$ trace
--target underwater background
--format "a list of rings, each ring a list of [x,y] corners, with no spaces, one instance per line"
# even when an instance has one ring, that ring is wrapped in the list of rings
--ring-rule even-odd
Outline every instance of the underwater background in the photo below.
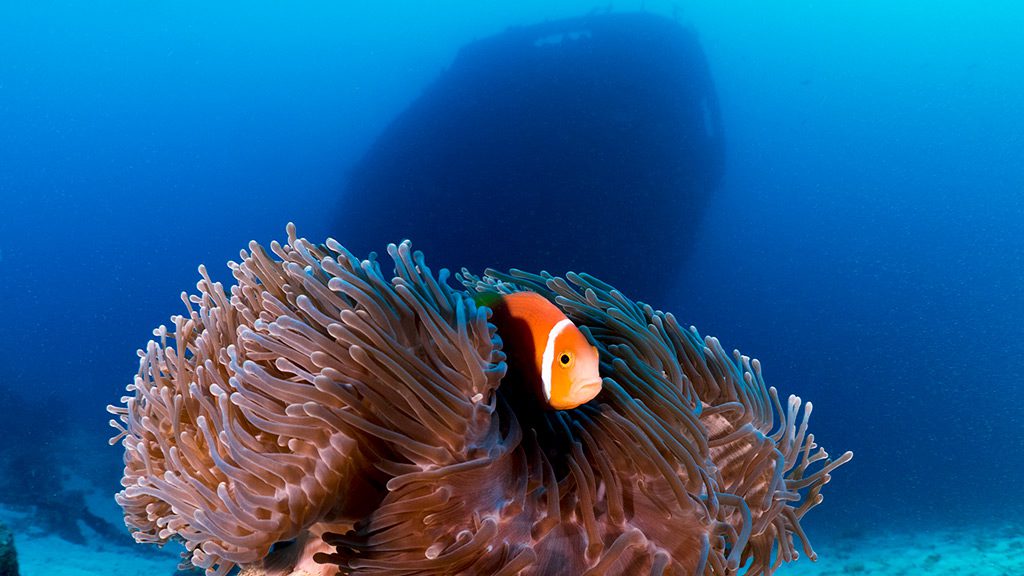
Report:
[[[231,279],[224,265],[251,241],[283,240],[290,220],[304,237],[357,245],[338,220],[358,200],[344,196],[351,171],[379,136],[452,62],[463,45],[509,28],[600,12],[650,12],[676,20],[696,32],[717,96],[725,149],[721,177],[685,237],[666,235],[654,263],[627,249],[601,252],[609,264],[600,277],[614,285],[634,285],[637,269],[660,269],[659,294],[628,293],[762,361],[767,383],[815,403],[811,429],[829,452],[855,451],[855,459],[835,473],[824,502],[803,525],[821,559],[780,568],[778,574],[879,573],[901,561],[935,570],[956,556],[979,573],[1006,574],[1021,569],[1024,451],[1024,77],[1024,8],[1013,2],[632,2],[606,7],[584,2],[378,2],[361,7],[337,3],[1,2],[0,7],[0,410],[0,519],[13,529],[24,574],[114,573],[173,574],[176,555],[132,544],[113,500],[121,473],[121,449],[108,446],[107,404],[116,403],[138,368],[137,350],[182,307],[179,294],[194,290],[200,262],[221,282]],[[482,238],[501,261],[502,243],[551,233],[520,217],[511,229],[500,211],[483,208],[467,215],[502,231]],[[636,225],[609,209],[576,231],[583,236]],[[867,556],[889,545],[902,551],[902,559]],[[546,269],[564,274],[554,247]],[[427,243],[443,245],[447,234],[440,229]],[[66,526],[84,506],[90,512]]]

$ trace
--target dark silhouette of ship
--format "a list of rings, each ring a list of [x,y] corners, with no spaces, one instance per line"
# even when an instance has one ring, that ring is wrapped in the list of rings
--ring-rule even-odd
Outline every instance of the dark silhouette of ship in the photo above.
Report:
[[[587,272],[605,279],[643,300],[658,303],[685,261],[702,209],[722,176],[724,147],[718,104],[707,64],[695,32],[668,18],[645,13],[601,14],[516,28],[464,46],[448,69],[384,131],[351,173],[336,236],[360,254],[409,237],[427,256],[429,265],[482,271],[484,267]]]

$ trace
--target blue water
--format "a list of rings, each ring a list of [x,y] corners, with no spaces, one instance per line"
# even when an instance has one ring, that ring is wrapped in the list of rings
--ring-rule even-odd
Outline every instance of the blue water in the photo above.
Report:
[[[823,505],[809,516],[809,532],[894,525],[938,526],[1024,512],[1019,483],[1024,475],[1024,196],[1024,9],[1013,3],[877,1],[852,3],[702,2],[678,7],[678,17],[697,31],[716,86],[727,144],[725,176],[703,213],[688,258],[662,262],[676,284],[658,306],[762,361],[769,384],[815,402],[812,431],[835,454],[852,449],[857,458],[834,474]],[[309,239],[346,238],[336,224],[349,171],[385,127],[450,63],[461,45],[512,26],[586,14],[592,2],[448,2],[379,2],[361,10],[334,3],[256,3],[0,2],[0,396],[4,445],[0,447],[0,505],[22,504],[53,487],[52,466],[63,463],[67,474],[115,492],[120,473],[120,449],[100,447],[108,435],[104,405],[117,402],[138,367],[135,352],[168,317],[181,311],[179,292],[194,289],[197,265],[205,262],[219,280],[230,279],[222,265],[250,241],[282,240],[289,220]],[[646,10],[672,16],[672,3],[648,1]],[[634,2],[614,5],[617,12],[642,8]],[[628,279],[629,260],[617,272]]]

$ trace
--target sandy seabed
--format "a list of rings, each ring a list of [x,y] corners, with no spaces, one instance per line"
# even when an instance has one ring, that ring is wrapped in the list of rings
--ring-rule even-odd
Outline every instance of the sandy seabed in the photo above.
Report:
[[[1024,523],[1004,523],[929,530],[891,530],[813,539],[819,560],[814,563],[805,558],[783,566],[776,572],[776,576],[869,575],[890,576],[1004,576],[1024,573]],[[172,546],[162,549],[152,546],[133,545],[127,538],[125,543],[94,542],[89,545],[73,544],[33,528],[30,517],[24,514],[0,510],[0,519],[15,531],[21,576],[171,576],[175,574],[180,547]],[[86,530],[82,531],[93,540],[99,540]]]
[[[815,550],[819,557],[817,563],[803,559],[781,568],[776,572],[777,576],[871,575],[892,576],[1004,576],[1024,574],[1024,523],[987,524],[981,523],[975,525],[923,530],[892,530],[822,539],[814,538]]]

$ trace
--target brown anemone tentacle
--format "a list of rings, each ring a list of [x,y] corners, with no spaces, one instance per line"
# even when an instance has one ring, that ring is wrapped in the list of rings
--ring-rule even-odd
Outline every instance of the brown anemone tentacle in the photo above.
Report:
[[[833,471],[851,458],[850,452],[832,459],[808,430],[812,405],[766,386],[761,363],[679,324],[674,316],[633,300],[589,274],[486,270],[481,277],[464,270],[455,276],[465,290],[450,286],[447,270],[433,271],[407,241],[387,248],[394,270],[386,274],[375,254],[360,260],[331,238],[321,246],[302,239],[289,224],[286,243],[252,244],[228,265],[235,283],[227,289],[200,266],[196,295],[182,295],[185,312],[152,332],[155,339],[139,352],[139,370],[111,421],[124,452],[123,489],[116,498],[138,543],[183,542],[188,562],[215,576],[245,564],[249,575],[301,566],[301,570],[372,576],[451,574],[511,576],[668,574],[686,576],[770,575],[783,563],[815,554],[799,522],[818,503]],[[510,400],[520,375],[507,377],[501,335],[471,295],[483,291],[505,294],[533,290],[561,309],[599,351],[603,390],[594,400],[573,410],[555,412]]]

